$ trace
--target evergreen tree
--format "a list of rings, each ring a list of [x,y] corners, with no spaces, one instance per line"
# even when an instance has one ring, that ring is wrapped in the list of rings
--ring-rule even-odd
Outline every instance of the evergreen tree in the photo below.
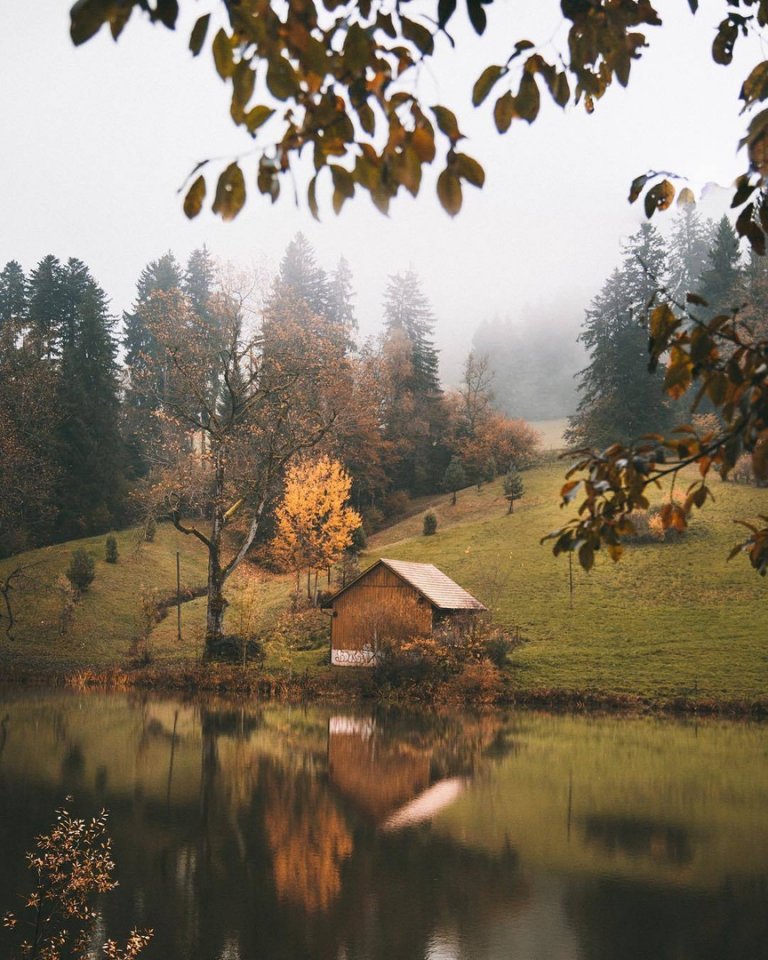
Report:
[[[10,261],[0,273],[0,557],[45,543],[49,539],[53,520],[52,487],[55,476],[54,459],[52,455],[52,434],[59,413],[51,399],[58,374],[54,364],[46,357],[40,356],[39,343],[29,335],[27,284],[22,267],[15,261]]]
[[[632,440],[647,433],[667,431],[671,421],[670,409],[662,390],[663,370],[650,375],[647,368],[648,313],[665,272],[665,252],[662,238],[650,224],[645,223],[626,245],[622,267],[614,271],[588,309],[580,338],[589,352],[590,364],[579,374],[581,398],[576,415],[571,418],[566,437],[569,443],[603,446],[615,440]]]
[[[70,260],[65,269],[62,287],[73,314],[67,321],[67,332],[61,348],[61,369],[56,392],[56,405],[59,416],[54,445],[58,470],[56,501],[58,509],[57,533],[64,538],[98,532],[107,528],[120,518],[124,495],[124,454],[119,429],[119,412],[116,347],[112,334],[114,320],[109,313],[106,295],[80,260]]]
[[[276,286],[287,289],[293,296],[302,298],[311,312],[318,316],[327,317],[329,310],[329,288],[327,274],[317,264],[314,251],[310,243],[302,233],[298,233],[288,245],[280,265]]]
[[[151,262],[142,270],[136,285],[136,296],[131,313],[124,313],[122,344],[124,348],[127,374],[123,413],[124,421],[123,433],[127,442],[128,472],[131,477],[143,477],[149,468],[143,452],[158,430],[154,414],[158,410],[162,391],[162,369],[158,361],[158,345],[148,323],[148,315],[155,294],[180,291],[184,280],[181,268],[170,250],[157,260]],[[151,387],[147,380],[152,378]]]
[[[694,203],[684,205],[673,219],[671,237],[669,243],[668,272],[667,287],[673,299],[684,306],[687,293],[698,291],[701,277],[707,268],[709,247],[711,231],[703,221]]]
[[[510,514],[514,512],[514,501],[521,498],[524,493],[524,483],[522,477],[514,465],[511,465],[507,474],[505,475],[503,484],[504,494],[509,503],[508,512]]]
[[[703,272],[697,293],[706,301],[705,314],[709,317],[722,313],[728,313],[738,306],[737,299],[737,289],[740,278],[740,254],[738,237],[727,216],[723,216],[717,224],[713,235],[709,252],[707,269]]]
[[[209,319],[211,301],[216,285],[216,269],[212,258],[206,246],[193,251],[188,259],[181,286],[189,301],[192,310],[202,319]]]
[[[28,310],[26,280],[23,269],[17,261],[9,261],[0,273],[0,349],[2,349],[1,341],[4,329],[13,330],[12,340],[22,335],[27,323],[27,314]]]
[[[28,294],[28,314],[30,326],[30,337],[39,356],[52,360],[58,356],[66,309],[66,299],[63,295],[64,269],[58,259],[52,255],[44,257],[30,275]]]
[[[137,293],[132,312],[124,314],[124,325],[123,344],[125,351],[125,362],[129,372],[143,370],[156,354],[156,346],[153,336],[147,327],[143,311],[153,294],[157,292],[168,292],[182,288],[182,272],[173,254],[169,251],[157,260],[149,263],[142,271],[137,282]],[[140,405],[145,395],[137,396],[129,390],[128,403]]]
[[[443,482],[443,488],[452,494],[451,504],[455,505],[457,501],[457,491],[466,484],[466,476],[463,465],[459,457],[452,457],[444,475]]]
[[[438,377],[438,355],[432,339],[434,319],[429,303],[422,291],[416,274],[411,269],[404,274],[389,276],[384,298],[384,332],[382,348],[382,359],[389,382],[389,400],[386,413],[385,436],[392,444],[394,458],[390,471],[392,484],[397,489],[405,489],[415,494],[421,494],[438,489],[449,459],[443,440],[446,435],[447,414]]]
[[[429,302],[421,289],[419,277],[410,269],[403,274],[396,274],[389,277],[384,297],[384,317],[385,335],[392,335],[396,331],[404,335],[410,347],[412,370],[411,388],[414,393],[424,396],[441,394],[438,373],[438,353],[433,340],[434,318]]]
[[[354,296],[352,280],[352,272],[346,259],[342,256],[330,278],[328,292],[329,317],[334,326],[338,331],[345,348],[348,352],[354,349],[358,325],[353,303]]]

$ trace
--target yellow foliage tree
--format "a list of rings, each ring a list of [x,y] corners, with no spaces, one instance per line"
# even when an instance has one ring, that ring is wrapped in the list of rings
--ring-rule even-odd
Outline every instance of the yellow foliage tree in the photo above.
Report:
[[[361,515],[347,504],[352,481],[340,462],[324,455],[316,459],[304,459],[296,462],[287,469],[283,499],[275,513],[277,532],[273,542],[274,556],[295,571],[298,577],[301,570],[306,568],[308,596],[316,595],[317,572],[321,569],[329,568],[340,559],[345,549],[351,544],[352,534],[361,524]],[[315,572],[315,586],[313,592],[311,573]]]

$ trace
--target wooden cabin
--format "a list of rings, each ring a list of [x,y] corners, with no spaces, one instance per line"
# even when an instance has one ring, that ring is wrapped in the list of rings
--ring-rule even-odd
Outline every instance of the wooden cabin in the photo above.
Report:
[[[326,602],[323,607],[331,610],[331,663],[340,666],[373,666],[382,644],[400,641],[411,637],[431,635],[436,625],[452,618],[466,619],[486,610],[484,605],[432,564],[380,559]]]

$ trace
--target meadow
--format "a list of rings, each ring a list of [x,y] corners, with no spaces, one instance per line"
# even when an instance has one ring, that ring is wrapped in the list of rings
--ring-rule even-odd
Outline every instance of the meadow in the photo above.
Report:
[[[740,528],[732,521],[768,512],[768,490],[715,481],[715,501],[693,516],[688,533],[676,542],[630,544],[618,564],[602,554],[589,575],[563,557],[556,559],[540,538],[566,520],[556,495],[565,468],[562,462],[550,462],[524,473],[525,494],[509,515],[500,480],[461,491],[454,507],[446,494],[414,503],[411,516],[371,537],[360,565],[365,566],[382,556],[436,564],[487,605],[494,620],[522,641],[508,658],[508,685],[516,694],[574,693],[635,696],[652,700],[687,698],[717,701],[752,701],[765,696],[768,673],[768,638],[765,631],[766,580],[756,575],[742,556],[727,562],[728,551],[739,540]],[[104,537],[77,541],[96,556],[96,579],[76,607],[66,634],[60,633],[60,596],[52,585],[65,568],[74,544],[64,544],[0,562],[0,577],[31,558],[40,563],[12,594],[18,618],[14,641],[0,633],[0,666],[6,674],[99,669],[125,665],[140,654],[158,668],[176,668],[198,661],[202,649],[205,599],[196,599],[182,605],[182,640],[179,644],[175,607],[152,629],[145,644],[138,642],[146,597],[170,597],[175,591],[176,551],[180,553],[183,589],[198,587],[205,581],[206,556],[199,544],[161,523],[154,543],[145,543],[134,529],[117,534],[121,559],[114,566],[104,561]],[[289,608],[293,578],[268,573],[247,563],[230,580],[228,630],[258,637],[270,632],[274,619]],[[284,644],[270,644],[266,666],[279,671],[331,674],[322,650],[294,651]],[[438,515],[436,535],[422,536],[423,513],[429,508]]]

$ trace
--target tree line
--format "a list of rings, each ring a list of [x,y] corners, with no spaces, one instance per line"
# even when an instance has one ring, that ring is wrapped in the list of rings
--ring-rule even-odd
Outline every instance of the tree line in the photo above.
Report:
[[[580,338],[588,353],[588,364],[578,375],[579,402],[575,415],[570,418],[567,438],[572,445],[605,447],[614,442],[631,443],[649,434],[665,434],[694,415],[700,423],[717,423],[712,402],[704,395],[693,410],[690,402],[667,392],[669,364],[661,363],[649,374],[649,309],[660,297],[667,297],[678,317],[685,318],[694,300],[698,315],[685,322],[700,322],[738,313],[739,322],[752,338],[765,337],[768,312],[768,265],[751,251],[743,254],[735,229],[726,215],[717,222],[704,220],[693,204],[685,205],[674,218],[668,240],[650,223],[645,223],[625,243],[621,263],[612,271],[586,311]]]
[[[169,518],[210,551],[215,609],[228,575],[253,546],[274,536],[277,508],[288,469],[311,455],[340,461],[351,478],[350,499],[370,531],[404,510],[410,497],[449,488],[459,464],[463,483],[481,482],[532,459],[537,437],[525,423],[501,415],[493,406],[490,372],[485,358],[469,355],[460,389],[446,392],[440,385],[433,313],[414,270],[387,278],[381,335],[361,341],[357,330],[352,273],[343,258],[331,273],[322,270],[308,241],[300,234],[288,245],[270,289],[259,291],[252,280],[219,268],[207,249],[195,250],[183,267],[170,252],[147,264],[137,280],[135,301],[118,324],[104,291],[83,262],[46,257],[28,274],[13,260],[0,273],[0,479],[6,492],[0,508],[0,551],[5,555],[38,545],[105,532],[144,517]]]

